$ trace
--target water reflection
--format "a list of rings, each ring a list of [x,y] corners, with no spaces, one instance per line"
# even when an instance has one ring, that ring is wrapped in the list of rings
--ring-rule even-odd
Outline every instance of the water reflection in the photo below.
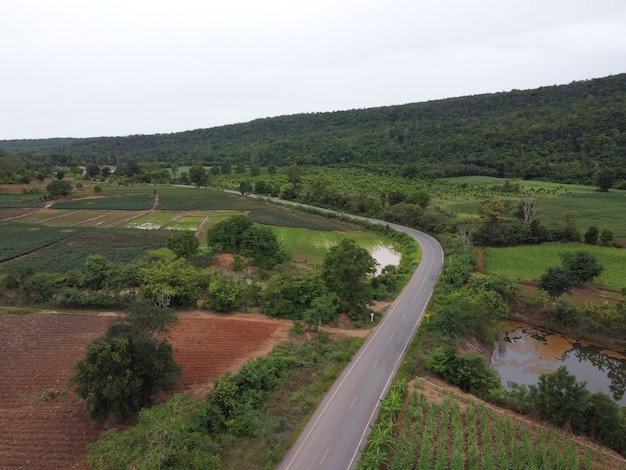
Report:
[[[398,266],[400,262],[401,258],[401,254],[397,252],[392,248],[388,246],[381,245],[377,245],[372,249],[371,256],[377,261],[377,267],[376,274],[377,276],[381,274],[383,268],[389,265]]]
[[[524,323],[506,321],[499,342],[493,353],[491,364],[499,373],[505,386],[509,381],[528,385],[538,383],[539,374],[553,372],[565,365],[570,374],[574,375],[579,382],[587,382],[586,388],[593,393],[601,391],[609,395],[622,406],[626,406],[626,357],[623,352],[604,349],[592,344],[565,337],[536,328]]]

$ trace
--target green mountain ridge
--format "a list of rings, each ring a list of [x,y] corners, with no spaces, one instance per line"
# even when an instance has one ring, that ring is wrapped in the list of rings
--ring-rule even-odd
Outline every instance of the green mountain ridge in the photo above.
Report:
[[[536,179],[588,184],[599,167],[615,170],[617,180],[626,180],[626,73],[607,77],[533,89],[469,96],[417,103],[344,111],[299,114],[259,119],[244,123],[167,134],[135,135],[120,137],[68,138],[0,141],[0,148],[9,153],[39,153],[65,155],[81,160],[113,165],[132,157],[139,160],[187,165],[197,162],[207,165],[233,164],[282,165],[322,165],[345,164],[370,167],[409,167],[417,174],[427,177],[482,175]]]

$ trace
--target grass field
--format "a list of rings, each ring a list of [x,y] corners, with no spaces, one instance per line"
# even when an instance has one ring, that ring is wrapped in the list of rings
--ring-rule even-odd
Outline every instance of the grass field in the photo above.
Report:
[[[511,213],[520,201],[520,195],[499,192],[498,188],[507,181],[513,185],[519,185],[524,195],[532,198],[537,203],[537,219],[550,228],[563,227],[565,217],[570,217],[582,234],[591,226],[595,226],[602,230],[611,230],[616,238],[626,238],[626,191],[614,190],[604,193],[598,192],[593,186],[571,185],[537,181],[515,180],[507,180],[489,177],[460,177],[440,180],[432,202],[454,213],[459,219],[478,218],[479,210],[486,200],[496,198],[509,203]]]
[[[522,280],[529,280],[536,281],[548,267],[561,265],[560,254],[568,252],[587,251],[596,256],[599,262],[604,268],[604,272],[593,283],[619,289],[626,286],[626,249],[611,247],[603,247],[577,243],[566,244],[560,243],[548,243],[540,245],[504,248],[485,248],[486,261],[485,266],[488,274],[504,276]]]
[[[393,246],[391,241],[385,237],[373,232],[363,231],[355,231],[342,233],[334,232],[323,232],[319,231],[298,229],[286,227],[272,227],[279,241],[296,262],[307,263],[315,265],[322,263],[327,253],[329,248],[338,244],[342,239],[347,238],[354,239],[361,246],[369,250],[378,245]]]

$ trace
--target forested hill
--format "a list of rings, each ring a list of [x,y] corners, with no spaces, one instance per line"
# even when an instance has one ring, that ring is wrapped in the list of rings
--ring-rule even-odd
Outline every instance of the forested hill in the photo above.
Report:
[[[63,154],[113,165],[129,157],[145,161],[175,162],[179,165],[201,162],[210,165],[228,163],[287,165],[291,164],[324,165],[341,163],[377,167],[384,165],[410,168],[426,176],[443,176],[477,174],[511,177],[539,178],[567,182],[588,182],[597,168],[612,168],[618,179],[626,179],[626,73],[615,76],[529,90],[480,95],[393,106],[335,112],[302,114],[261,119],[246,123],[168,134],[72,139],[0,141],[0,147],[9,152],[38,152]]]

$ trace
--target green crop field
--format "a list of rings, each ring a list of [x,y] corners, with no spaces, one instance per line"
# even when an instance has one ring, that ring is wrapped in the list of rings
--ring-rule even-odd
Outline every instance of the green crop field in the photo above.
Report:
[[[260,203],[259,207],[250,210],[249,216],[254,222],[267,225],[300,228],[309,230],[330,231],[339,231],[343,232],[361,230],[360,226],[332,217],[327,217],[317,214],[307,213],[286,207],[279,204]]]
[[[11,222],[0,222],[0,230],[2,234],[0,238],[0,261],[4,261],[45,247],[65,238],[75,235],[80,231],[79,229],[57,228],[35,225]]]
[[[193,188],[166,187],[158,189],[159,199],[158,210],[199,210],[203,211],[212,210],[220,210],[243,211],[256,207],[263,203],[250,198],[245,198],[239,195],[224,192],[205,188]]]
[[[16,208],[43,207],[44,203],[42,200],[42,195],[30,194],[0,194],[0,208]]]
[[[385,429],[375,426],[369,440],[369,446],[363,457],[363,463],[369,462],[376,450],[376,443],[385,442],[390,455],[385,468],[394,469],[521,469],[561,469],[626,468],[623,462],[599,451],[593,447],[578,442],[551,428],[530,426],[525,420],[503,415],[479,402],[467,403],[455,398],[452,394],[444,396],[441,402],[431,401],[420,391],[412,391],[409,396],[397,428],[387,441],[383,442]]]
[[[119,195],[107,197],[92,197],[56,202],[52,205],[52,209],[76,209],[99,210],[148,210],[153,206],[155,198],[153,191],[145,192],[147,190],[144,188],[144,193],[140,193],[127,195]]]
[[[338,244],[343,238],[350,238],[356,240],[360,246],[370,250],[375,246],[380,245],[393,246],[392,242],[385,237],[373,232],[365,231],[356,231],[340,233],[338,232],[324,232],[320,231],[299,229],[287,227],[273,227],[273,230],[276,234],[277,238],[284,248],[293,257],[294,261],[313,264],[318,264],[322,263],[329,249],[333,246]]]
[[[113,228],[104,230],[96,229],[82,231],[74,236],[60,241],[24,257],[8,262],[11,266],[35,271],[54,272],[65,272],[76,269],[82,269],[88,256],[99,253],[109,260],[114,262],[127,263],[131,262],[146,254],[148,250],[160,248],[166,246],[168,232],[158,231]],[[41,227],[45,231],[53,230],[49,227]]]
[[[549,266],[561,266],[560,254],[568,252],[585,251],[589,252],[597,257],[598,261],[604,268],[604,272],[593,283],[619,289],[626,286],[626,249],[596,246],[578,243],[547,243],[542,245],[501,248],[485,248],[486,262],[486,273],[494,275],[499,275],[524,280],[537,280]]]

